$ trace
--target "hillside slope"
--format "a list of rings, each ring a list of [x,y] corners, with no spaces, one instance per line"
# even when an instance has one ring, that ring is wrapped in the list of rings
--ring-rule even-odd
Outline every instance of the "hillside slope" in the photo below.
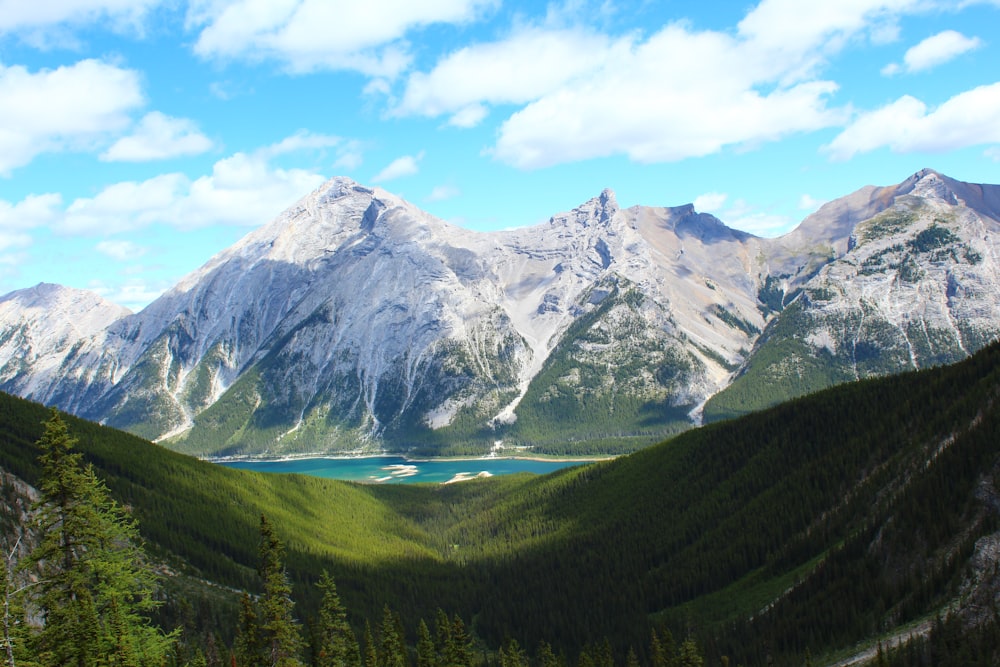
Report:
[[[267,476],[222,469],[85,422],[71,421],[84,450],[121,501],[131,505],[152,550],[177,568],[230,586],[247,587],[255,560],[255,522],[261,511],[274,517],[288,548],[288,565],[308,614],[311,586],[322,568],[334,571],[346,603],[361,617],[374,618],[387,602],[409,619],[432,618],[437,606],[475,620],[474,631],[493,646],[509,636],[530,647],[544,639],[570,652],[607,636],[617,651],[645,647],[652,624],[694,631],[711,655],[728,655],[741,664],[762,664],[768,652],[781,664],[798,664],[807,647],[815,656],[860,642],[957,604],[971,623],[990,619],[974,609],[1000,591],[996,576],[998,440],[1000,429],[1000,346],[995,345],[956,365],[845,385],[743,418],[694,430],[628,457],[539,477],[516,476],[441,487],[365,486],[292,476]],[[46,412],[39,406],[6,396],[0,402],[0,467],[33,481],[32,445]]]

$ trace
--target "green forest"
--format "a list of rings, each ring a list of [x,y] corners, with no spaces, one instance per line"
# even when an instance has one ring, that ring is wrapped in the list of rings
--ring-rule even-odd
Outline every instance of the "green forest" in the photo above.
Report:
[[[376,486],[289,475],[267,475],[223,468],[13,397],[0,395],[0,469],[40,489],[32,531],[16,513],[18,488],[5,476],[3,528],[6,594],[7,664],[340,665],[437,667],[446,665],[567,666],[831,664],[859,646],[876,647],[879,664],[998,664],[998,613],[985,602],[1000,585],[998,572],[974,569],[978,544],[1000,530],[996,473],[1000,448],[1000,346],[994,345],[960,363],[887,378],[852,382],[745,416],[696,429],[625,457],[542,476],[518,475],[447,485]],[[55,581],[73,571],[71,559],[46,556],[60,496],[53,486],[52,441],[69,441],[58,476],[80,487],[110,533],[88,548],[104,578],[88,574],[92,604],[76,616],[92,620],[73,636],[98,638],[122,657],[59,657],[39,620],[52,605]],[[17,539],[36,543],[19,558]]]

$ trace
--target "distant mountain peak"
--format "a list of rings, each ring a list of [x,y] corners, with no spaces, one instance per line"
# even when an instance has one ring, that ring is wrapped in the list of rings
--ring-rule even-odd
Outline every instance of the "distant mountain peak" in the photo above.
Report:
[[[611,188],[540,225],[484,234],[455,227],[391,193],[341,176],[331,178],[271,221],[221,252],[136,315],[106,303],[96,295],[45,284],[0,298],[0,388],[155,438],[173,437],[189,451],[355,451],[411,443],[427,446],[450,439],[531,440],[545,414],[562,418],[560,443],[588,434],[650,433],[645,423],[679,429],[707,398],[732,382],[732,372],[752,356],[762,332],[798,299],[824,317],[838,308],[870,318],[851,284],[864,282],[879,303],[902,299],[910,321],[942,323],[941,308],[961,324],[928,331],[899,323],[894,310],[882,319],[912,345],[912,359],[934,359],[942,336],[969,350],[994,337],[999,279],[995,264],[1000,186],[961,183],[927,168],[894,187],[868,186],[827,204],[783,238],[765,239],[735,230],[694,206],[621,208]],[[850,346],[835,337],[836,327],[813,327],[804,345],[853,350],[861,357],[880,330],[869,334],[852,321]],[[876,242],[849,244],[857,235]]]
[[[574,223],[586,227],[592,224],[603,225],[609,224],[615,215],[620,209],[614,191],[607,187],[598,196],[594,197],[568,212],[554,216],[549,221],[553,223]]]
[[[898,194],[912,194],[926,198],[937,199],[951,205],[964,205],[993,220],[1000,221],[1000,185],[968,183],[954,179],[932,169],[925,168],[917,172],[897,187]]]

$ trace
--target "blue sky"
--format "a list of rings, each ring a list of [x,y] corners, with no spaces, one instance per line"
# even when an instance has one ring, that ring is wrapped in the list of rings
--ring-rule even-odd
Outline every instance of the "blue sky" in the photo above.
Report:
[[[790,0],[733,2],[572,0],[548,3],[491,0],[65,0],[0,0],[0,294],[46,281],[94,290],[136,310],[220,251],[335,174],[386,188],[445,220],[477,231],[537,224],[612,187],[621,205],[695,206],[738,228],[770,237],[787,231],[822,203],[868,184],[893,185],[925,166],[970,182],[1000,183],[1000,0],[840,0],[821,4]]]

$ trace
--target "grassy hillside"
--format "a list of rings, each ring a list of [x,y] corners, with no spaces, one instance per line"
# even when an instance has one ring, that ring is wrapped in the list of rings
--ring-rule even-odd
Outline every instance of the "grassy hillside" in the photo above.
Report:
[[[252,587],[258,515],[268,513],[288,547],[288,564],[305,617],[315,603],[312,585],[322,568],[330,568],[356,624],[376,616],[386,602],[403,615],[411,637],[417,620],[432,618],[438,607],[469,619],[476,634],[493,647],[510,637],[533,649],[543,639],[572,656],[581,646],[608,638],[620,657],[632,646],[643,656],[651,627],[667,626],[677,634],[694,632],[711,656],[729,655],[734,664],[762,664],[768,653],[780,664],[800,664],[806,649],[820,656],[933,614],[958,597],[978,539],[998,530],[994,473],[1000,451],[1000,346],[995,345],[956,366],[844,385],[739,419],[710,425],[616,461],[567,469],[545,477],[513,476],[446,486],[366,486],[328,480],[228,470],[176,454],[126,434],[70,419],[70,426],[114,493],[133,508],[148,544],[157,554],[201,577],[239,588]],[[42,407],[3,395],[0,399],[0,466],[32,481],[35,477],[32,447],[47,413]]]

